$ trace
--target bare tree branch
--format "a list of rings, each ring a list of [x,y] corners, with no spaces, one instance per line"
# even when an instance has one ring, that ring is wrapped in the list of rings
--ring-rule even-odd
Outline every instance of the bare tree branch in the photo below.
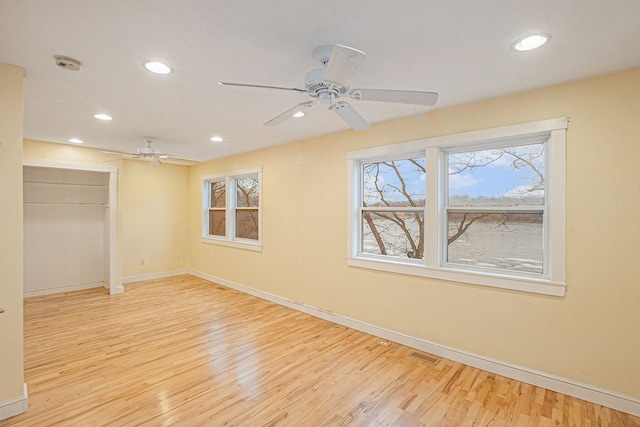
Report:
[[[454,242],[463,235],[474,222],[479,219],[484,218],[492,214],[490,213],[467,213],[469,212],[463,214],[463,216],[460,222],[457,226],[457,230],[455,234],[448,237],[448,243],[449,245]],[[467,218],[470,216],[471,214],[471,218]]]

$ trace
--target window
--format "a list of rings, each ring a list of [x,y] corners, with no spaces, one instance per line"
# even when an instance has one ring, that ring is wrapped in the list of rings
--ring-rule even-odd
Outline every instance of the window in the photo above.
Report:
[[[479,269],[491,269],[544,274],[544,213],[545,209],[544,178],[544,142],[535,144],[499,146],[491,149],[444,153],[447,172],[444,212],[443,218],[446,223],[447,239],[442,262],[446,264],[475,267]]]
[[[348,263],[353,266],[554,295],[564,295],[565,205],[565,146],[566,118],[557,119],[417,141],[349,153],[348,162],[353,173],[350,179],[350,230]]]
[[[424,156],[398,159],[366,162],[362,162],[362,202],[359,219],[362,228],[360,234],[360,251],[364,254],[373,254],[408,259],[422,259],[424,251],[424,226],[425,187],[423,179],[425,168],[425,160]]]
[[[261,169],[250,169],[249,170],[237,171],[228,174],[203,177],[203,241],[207,243],[216,243],[231,246],[257,250],[261,250],[261,212],[260,208],[261,192]]]

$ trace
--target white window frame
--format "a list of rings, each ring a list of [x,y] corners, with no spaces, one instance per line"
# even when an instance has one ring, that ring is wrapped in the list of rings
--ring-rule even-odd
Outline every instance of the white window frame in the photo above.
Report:
[[[248,168],[250,169],[237,170],[219,174],[206,175],[201,177],[202,187],[202,218],[201,241],[208,244],[213,244],[257,251],[262,251],[262,206],[263,202],[262,197],[262,168]],[[236,212],[244,208],[237,208],[236,197],[236,181],[248,177],[257,177],[259,188],[258,217],[258,240],[240,238],[236,237]],[[209,235],[209,216],[211,191],[210,190],[210,183],[225,181],[225,236]]]
[[[564,296],[566,288],[565,271],[566,229],[566,130],[568,121],[566,117],[438,137],[349,152],[347,156],[348,168],[348,217],[347,262],[349,266],[438,279],[549,295]],[[545,197],[544,216],[545,270],[543,274],[521,273],[504,270],[490,271],[442,262],[446,234],[446,222],[444,205],[447,175],[445,156],[448,152],[482,149],[498,146],[513,146],[542,138],[547,139],[545,150]],[[407,158],[421,152],[426,157],[426,189],[427,197],[424,216],[425,255],[419,262],[391,257],[360,253],[360,178],[360,165],[364,162],[396,158]]]

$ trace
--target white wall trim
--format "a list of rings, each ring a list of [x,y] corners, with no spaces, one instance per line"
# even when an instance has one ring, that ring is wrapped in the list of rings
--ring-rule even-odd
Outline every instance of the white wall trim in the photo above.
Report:
[[[26,382],[23,386],[23,394],[14,398],[5,401],[0,403],[0,421],[14,416],[26,412],[28,409],[28,391]]]
[[[120,285],[115,285],[117,286],[108,286],[110,287],[105,286],[105,287],[109,292],[110,295],[116,295],[124,293],[124,286]]]
[[[30,291],[25,291],[23,295],[25,297],[31,297],[65,292],[102,287],[107,287],[103,281],[97,282],[83,283],[71,285],[41,289]]]
[[[143,281],[164,278],[181,275],[188,274],[192,274],[191,270],[186,269],[182,270],[178,270],[162,272],[141,275],[122,277],[122,283],[125,284]]]
[[[473,367],[574,397],[640,417],[640,399],[598,387],[529,368],[512,364],[480,355],[456,349],[387,329],[298,302],[204,273],[192,270],[187,272],[195,276],[277,304],[281,305],[357,330]]]
[[[114,166],[102,165],[90,163],[80,163],[48,160],[25,158],[23,161],[23,166],[43,167],[89,171],[102,172],[117,173],[118,168]]]

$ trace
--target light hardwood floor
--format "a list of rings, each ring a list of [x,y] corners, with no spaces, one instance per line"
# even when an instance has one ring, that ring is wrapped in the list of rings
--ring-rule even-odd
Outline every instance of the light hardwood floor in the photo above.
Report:
[[[102,288],[25,299],[25,365],[29,394],[29,412],[0,422],[0,426],[420,426],[640,426],[639,418],[441,358],[436,364],[413,355],[415,350],[320,319],[187,275],[128,285],[123,295],[109,296]]]

